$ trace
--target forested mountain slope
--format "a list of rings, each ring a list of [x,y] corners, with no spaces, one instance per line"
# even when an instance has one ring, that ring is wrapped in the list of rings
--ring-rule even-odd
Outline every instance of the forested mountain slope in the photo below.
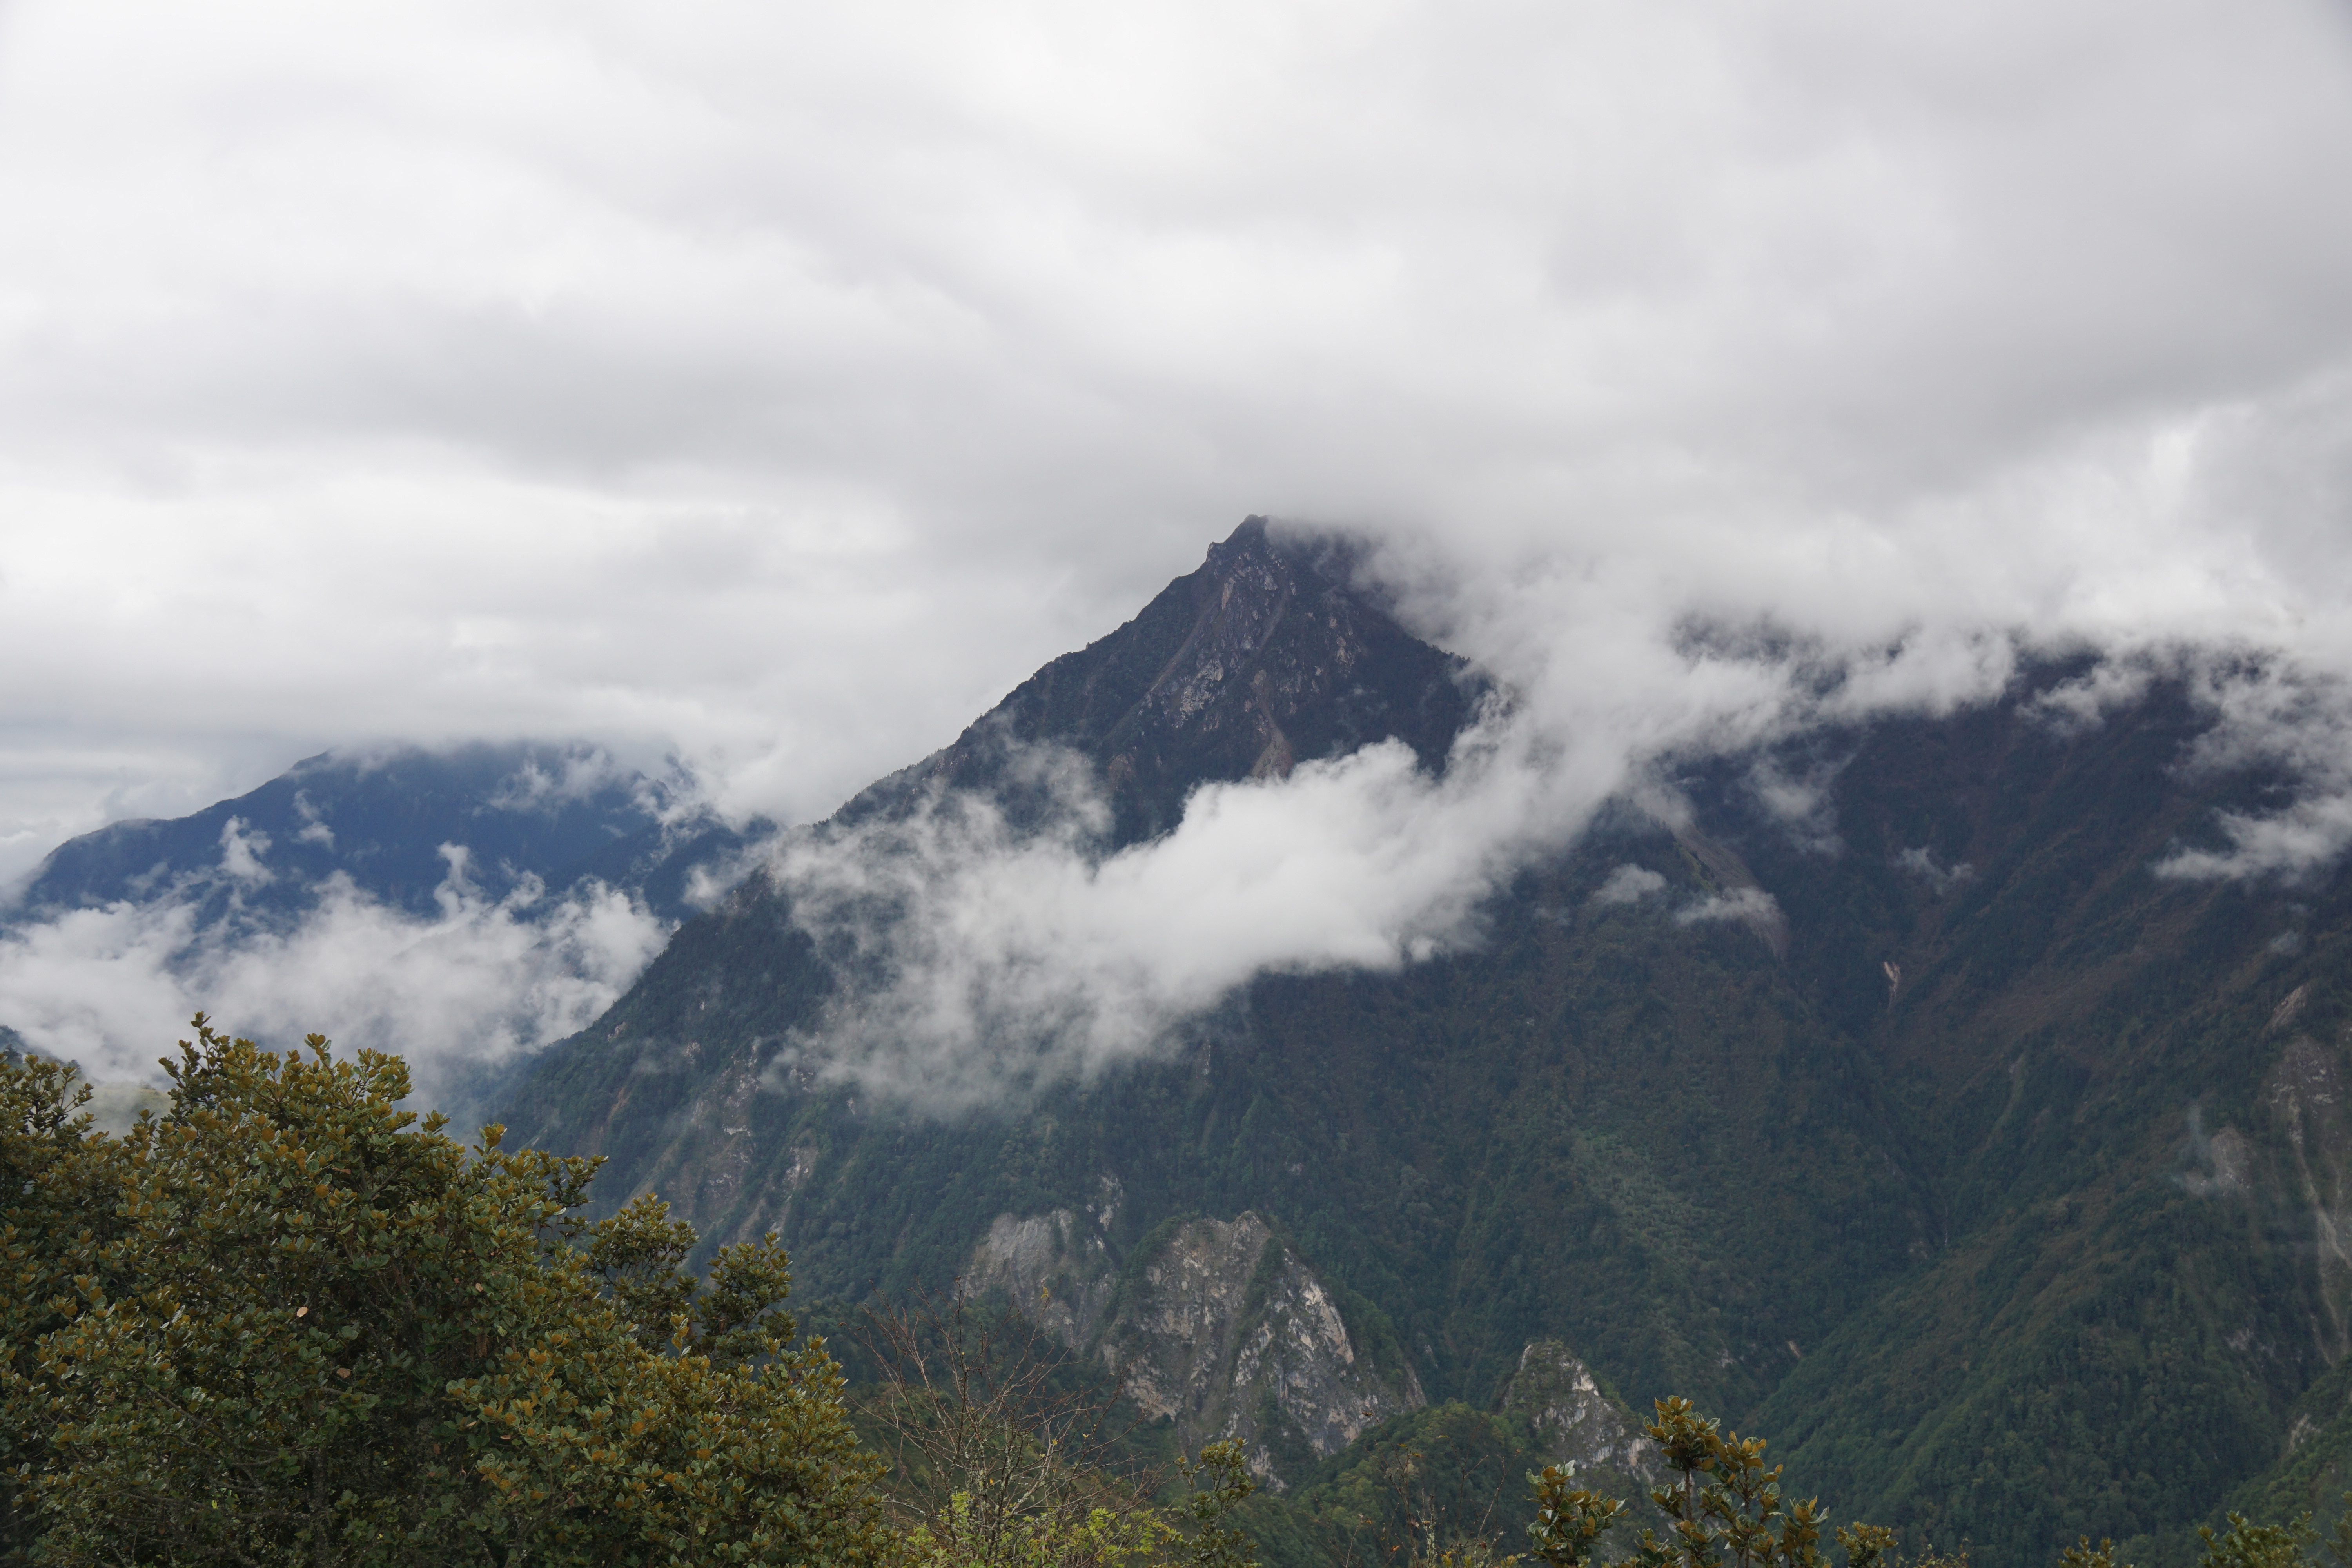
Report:
[[[1494,900],[1479,948],[1387,973],[1262,974],[1153,1060],[994,1109],[938,1117],[779,1066],[845,984],[772,879],[758,875],[679,935],[612,1012],[544,1058],[506,1113],[513,1137],[610,1158],[604,1200],[656,1188],[715,1240],[779,1229],[808,1293],[856,1297],[963,1272],[993,1226],[1060,1212],[1095,1215],[1111,1289],[1130,1289],[1184,1221],[1261,1215],[1318,1280],[1385,1386],[1491,1406],[1535,1341],[1561,1341],[1637,1409],[1671,1392],[1771,1436],[1807,1494],[1948,1543],[1967,1536],[1995,1568],[2045,1561],[2079,1533],[2113,1535],[2158,1558],[2337,1414],[2309,1409],[2344,1358],[2352,1269],[2336,1238],[2347,1151],[2345,944],[2352,913],[2337,881],[2292,889],[2157,875],[2166,854],[2211,833],[2216,807],[2260,802],[2276,780],[2180,765],[2210,716],[2162,681],[2093,722],[2038,700],[2080,667],[2041,668],[1989,706],[1816,731],[1762,754],[1693,759],[1673,784],[1688,820],[1620,806]],[[1478,700],[1459,667],[1254,524],[1113,636],[1046,668],[942,753],[859,797],[832,830],[965,788],[1041,812],[1021,745],[1056,742],[1099,772],[1121,843],[1166,829],[1193,784],[1272,772],[1394,735],[1433,768]],[[1266,1461],[1303,1480],[1311,1458],[1272,1435]]]

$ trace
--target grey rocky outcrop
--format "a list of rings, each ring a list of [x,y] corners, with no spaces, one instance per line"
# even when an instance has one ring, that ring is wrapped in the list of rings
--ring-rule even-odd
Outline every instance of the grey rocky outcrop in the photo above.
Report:
[[[1028,1216],[999,1215],[974,1251],[960,1283],[963,1294],[981,1297],[1001,1291],[1026,1318],[1070,1349],[1083,1349],[1094,1340],[1115,1285],[1116,1268],[1100,1231],[1066,1208]]]
[[[1571,1464],[1589,1488],[1636,1498],[1665,1474],[1657,1449],[1634,1416],[1602,1389],[1588,1367],[1560,1342],[1547,1340],[1528,1344],[1503,1399],[1504,1411],[1526,1418],[1550,1462]]]
[[[1229,1438],[1242,1442],[1255,1473],[1278,1489],[1283,1484],[1276,1454],[1330,1456],[1379,1421],[1427,1404],[1409,1365],[1384,1375],[1350,1333],[1332,1289],[1284,1243],[1264,1217],[1246,1211],[1229,1221],[1194,1220],[1162,1237],[1143,1258],[1118,1259],[1104,1237],[1117,1195],[1090,1214],[1061,1209],[1033,1216],[1000,1215],[971,1257],[962,1281],[968,1294],[1002,1291],[1018,1310],[1070,1348],[1103,1363],[1148,1417],[1170,1419],[1183,1449]]]

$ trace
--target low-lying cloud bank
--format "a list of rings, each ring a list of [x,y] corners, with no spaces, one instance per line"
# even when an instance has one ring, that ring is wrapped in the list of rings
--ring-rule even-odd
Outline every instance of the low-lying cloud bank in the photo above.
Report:
[[[1017,831],[988,799],[945,792],[903,819],[787,836],[767,871],[845,982],[827,1018],[787,1050],[782,1067],[943,1110],[988,1101],[1166,1050],[1236,987],[1259,973],[1393,969],[1481,941],[1483,906],[1515,872],[1572,842],[1608,800],[1630,798],[1669,822],[1684,810],[1664,778],[1700,754],[1743,753],[1817,727],[1902,712],[1945,712],[2000,697],[2034,648],[2019,634],[1930,635],[1866,650],[1686,635],[1670,638],[1613,643],[1609,679],[1591,679],[1567,630],[1548,637],[1528,679],[1464,733],[1443,776],[1429,775],[1394,742],[1299,767],[1288,777],[1202,787],[1172,834],[1110,854],[1104,840],[1110,815],[1084,761],[1042,749],[1029,760],[1057,804],[1038,826]],[[2149,868],[2158,877],[2301,882],[2331,874],[2352,842],[2352,692],[2282,658],[2173,647],[2120,650],[2037,700],[2038,718],[2058,731],[2095,725],[2160,678],[2183,684],[2212,726],[2178,765],[2189,773],[2265,765],[2293,784],[2293,800],[2272,816],[2221,818],[2222,847],[2179,850]],[[1834,773],[1797,781],[1767,771],[1757,793],[1807,850],[1837,855]],[[1777,942],[1787,929],[1769,890],[1749,887],[1669,907],[1677,924],[1740,921]],[[1599,903],[1633,903],[1665,888],[1656,874],[1623,865],[1595,893]],[[1940,894],[1975,873],[1917,848],[1897,862]]]
[[[436,915],[419,918],[375,900],[341,875],[328,880],[305,913],[264,924],[238,919],[236,910],[201,921],[208,881],[194,878],[165,898],[67,911],[0,933],[0,1016],[39,1051],[78,1062],[93,1080],[159,1079],[155,1065],[201,1009],[219,1026],[286,1047],[312,1032],[328,1035],[340,1049],[378,1048],[407,1058],[422,1101],[441,1104],[515,1058],[583,1027],[617,998],[668,936],[666,927],[624,894],[596,883],[551,900],[534,879],[494,900],[467,880],[464,852],[451,846]],[[233,838],[220,876],[252,878],[250,842]]]
[[[1814,728],[1902,712],[1945,712],[1999,697],[2040,646],[2021,633],[1948,628],[1858,648],[1783,632],[1735,634],[1662,621],[1647,637],[1597,615],[1562,617],[1517,647],[1498,633],[1537,618],[1504,595],[1474,624],[1502,686],[1434,776],[1394,742],[1298,767],[1288,776],[1202,788],[1171,834],[1111,853],[1109,808],[1090,763],[1045,746],[1022,759],[1051,807],[1017,826],[986,796],[939,793],[904,817],[793,832],[751,850],[845,981],[824,1020],[791,1045],[778,1067],[944,1110],[1014,1097],[1168,1050],[1255,974],[1401,967],[1478,943],[1489,899],[1528,863],[1570,844],[1612,799],[1629,799],[1670,823],[1685,809],[1664,780],[1697,755],[1750,753]],[[233,1028],[287,1042],[310,1030],[409,1058],[426,1099],[443,1096],[593,1021],[658,952],[669,931],[629,896],[594,882],[558,899],[530,877],[501,897],[481,891],[455,844],[430,917],[392,909],[337,873],[299,916],[266,916],[245,900],[274,878],[268,837],[233,817],[221,832],[217,864],[143,900],[53,914],[0,936],[0,1020],[102,1079],[142,1076],[196,1007]],[[2183,688],[2211,725],[2176,764],[2191,776],[2263,768],[2291,786],[2276,811],[2220,817],[2212,842],[2151,865],[2158,877],[2298,884],[2331,875],[2352,847],[2352,684],[2281,654],[2174,644],[2116,647],[2084,673],[2035,699],[2034,717],[2062,733],[2102,724],[2163,679]],[[1760,762],[1755,795],[1807,851],[1839,856],[1835,763],[1794,775]],[[1772,938],[1786,928],[1768,889],[1661,903],[1678,924],[1737,920]],[[1628,864],[1603,880],[1596,903],[1634,903],[1666,892],[1664,879]],[[1895,862],[1940,894],[1974,874],[1917,847]]]

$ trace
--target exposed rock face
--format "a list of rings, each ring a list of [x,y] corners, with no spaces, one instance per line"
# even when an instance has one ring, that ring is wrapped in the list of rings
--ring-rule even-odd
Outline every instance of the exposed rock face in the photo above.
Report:
[[[1527,1346],[1504,1398],[1504,1410],[1525,1416],[1554,1462],[1572,1464],[1580,1476],[1591,1472],[1599,1478],[1586,1485],[1636,1495],[1664,1474],[1657,1450],[1633,1415],[1602,1391],[1591,1371],[1562,1342],[1540,1340]]]
[[[2312,1224],[2312,1259],[2318,1285],[2311,1329],[2322,1354],[2332,1365],[2352,1352],[2352,1095],[2347,1092],[2341,1051],[2300,1032],[2291,1039],[2265,1084],[2265,1098],[2286,1139],[2292,1171]],[[2214,1185],[2233,1175],[2241,1188],[2247,1186],[2242,1137],[2225,1155],[2222,1138],[2237,1136],[2231,1128],[2213,1139]],[[2274,1012],[2270,1027],[2274,1030],[2293,1025],[2309,991],[2308,984],[2291,993]]]
[[[1385,1378],[1359,1350],[1330,1291],[1255,1213],[1185,1224],[1128,1269],[1120,1289],[1116,1261],[1092,1217],[1058,1210],[1034,1216],[1001,1215],[973,1254],[963,1285],[973,1293],[1002,1289],[1020,1311],[1073,1349],[1101,1359],[1148,1416],[1171,1419],[1186,1450],[1227,1438],[1242,1441],[1255,1473],[1279,1490],[1282,1456],[1321,1458],[1340,1450],[1372,1424],[1427,1403],[1409,1366]]]
[[[976,1249],[960,1285],[965,1294],[982,1295],[1002,1291],[1029,1320],[1071,1348],[1083,1348],[1094,1340],[1116,1283],[1116,1271],[1100,1232],[1066,1208],[1025,1217],[1000,1215]]]

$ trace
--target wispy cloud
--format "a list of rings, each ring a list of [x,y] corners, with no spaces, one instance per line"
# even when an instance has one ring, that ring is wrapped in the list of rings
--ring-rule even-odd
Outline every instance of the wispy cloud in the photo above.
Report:
[[[1421,771],[1409,749],[1392,742],[1297,768],[1289,776],[1199,788],[1172,833],[1111,853],[1104,841],[1110,817],[1088,763],[1068,753],[1037,749],[1024,760],[1054,806],[1014,825],[987,796],[936,792],[899,817],[789,836],[765,871],[842,984],[830,1011],[788,1049],[777,1070],[841,1079],[938,1108],[970,1104],[1076,1079],[1181,1044],[1184,1026],[1258,973],[1390,969],[1481,942],[1491,896],[1524,867],[1569,845],[1607,801],[1630,796],[1673,807],[1656,771],[1701,751],[1748,749],[1837,715],[1916,710],[1951,696],[1940,648],[1878,655],[1855,678],[1866,695],[1817,687],[1817,662],[1662,650],[1654,668],[1622,665],[1608,686],[1566,678],[1491,704],[1459,741],[1442,775]],[[1738,920],[1780,946],[1786,922],[1769,891],[1738,887],[1673,908],[1678,924]],[[1666,887],[1658,874],[1625,865],[1602,886],[1601,901],[1633,901]]]
[[[1973,865],[1964,860],[1949,867],[1942,865],[1931,847],[1916,847],[1903,849],[1893,858],[1896,868],[1919,879],[1937,898],[1970,879],[1975,876]]]
[[[2294,885],[2334,871],[2352,847],[2352,684],[2339,675],[2271,658],[2241,655],[2235,658],[2188,660],[2195,695],[2218,720],[2195,743],[2181,766],[2192,780],[2259,771],[2285,797],[2271,810],[2223,812],[2216,824],[2224,847],[2184,847],[2158,866],[2159,874],[2183,879],[2239,879]]]
[[[1663,891],[1667,886],[1666,879],[1658,872],[1635,865],[1622,864],[1613,868],[1592,896],[1592,902],[1602,906],[1635,903],[1647,897]]]

